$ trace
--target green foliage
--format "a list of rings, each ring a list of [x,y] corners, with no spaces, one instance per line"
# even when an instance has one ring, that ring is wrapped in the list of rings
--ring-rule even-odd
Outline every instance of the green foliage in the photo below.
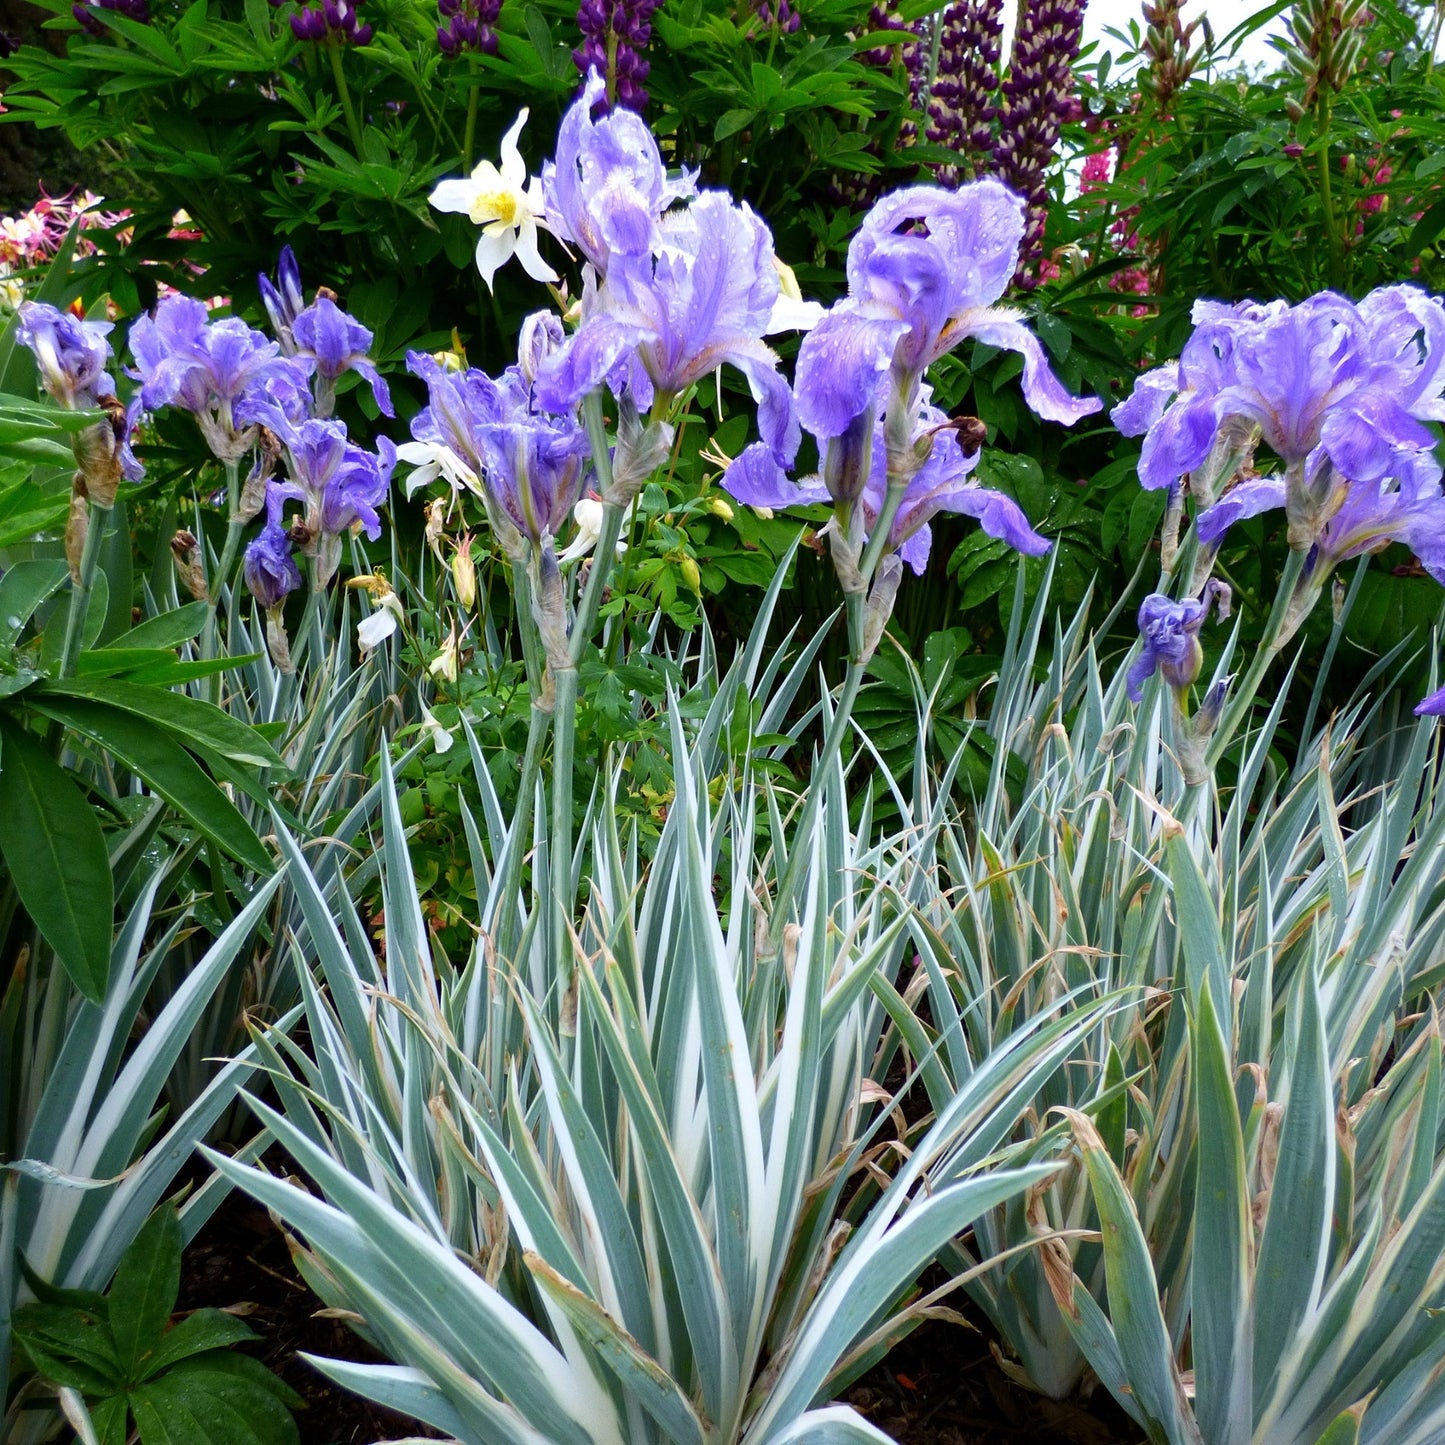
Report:
[[[122,1256],[107,1293],[41,1290],[41,1299],[16,1311],[13,1324],[16,1339],[30,1366],[52,1387],[77,1393],[99,1445],[126,1445],[132,1422],[142,1445],[163,1445],[179,1439],[209,1445],[300,1445],[292,1410],[303,1404],[300,1398],[257,1361],[228,1348],[258,1338],[241,1320],[218,1309],[199,1309],[170,1326],[180,1282],[182,1231],[174,1208],[157,1210]]]

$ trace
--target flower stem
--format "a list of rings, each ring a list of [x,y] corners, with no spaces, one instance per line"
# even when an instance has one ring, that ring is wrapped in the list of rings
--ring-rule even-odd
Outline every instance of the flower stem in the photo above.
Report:
[[[578,676],[576,666],[557,669],[554,674],[555,706],[553,717],[553,767],[549,842],[551,865],[553,977],[565,991],[569,971],[564,964],[570,954],[570,934],[575,903],[572,893],[572,864],[573,756],[575,740]]]
[[[111,516],[111,509],[102,507],[92,500],[88,502],[87,528],[79,566],[79,577],[72,589],[61,658],[60,677],[73,676],[82,640],[104,535]]]
[[[1284,635],[1284,625],[1308,555],[1304,550],[1291,550],[1282,575],[1273,607],[1244,683],[1231,697],[1209,746],[1207,761],[1211,768],[1216,764],[1231,742],[1236,731],[1247,718],[1265,674],[1288,638]]]
[[[334,35],[328,35],[326,45],[332,73],[354,151],[358,160],[362,158],[363,141],[361,129],[345,75],[341,55],[341,44]]]
[[[623,507],[607,500],[604,504],[599,539],[594,550],[588,581],[574,618],[570,642],[570,651],[574,666],[578,663],[595,627],[602,596],[615,555],[623,518]],[[611,456],[606,433],[601,390],[594,390],[584,399],[583,412],[600,489],[606,498],[612,486]]]
[[[245,523],[237,515],[240,498],[240,460],[227,460],[224,464],[226,470],[228,518],[227,531],[220,560],[207,588],[208,611],[202,635],[201,654],[203,660],[210,661],[218,655],[218,628],[217,613],[223,589],[231,580]],[[207,688],[212,702],[219,702],[220,678],[218,674],[208,679]]]
[[[793,901],[806,860],[811,857],[810,837],[816,822],[823,790],[823,780],[837,757],[850,724],[852,713],[867,664],[850,657],[843,686],[818,759],[811,769],[805,789],[803,807],[773,905],[769,932],[772,946],[781,946],[781,929],[789,920]]]
[[[522,868],[533,826],[536,785],[540,767],[542,749],[553,715],[534,704],[530,711],[529,728],[523,758],[513,824],[514,834],[510,844],[504,884],[501,894],[502,915],[494,924],[497,952],[504,964],[513,964],[521,917],[520,887]]]
[[[473,85],[469,92],[463,140],[463,170],[469,174],[472,168],[476,126],[479,106],[479,86]]]

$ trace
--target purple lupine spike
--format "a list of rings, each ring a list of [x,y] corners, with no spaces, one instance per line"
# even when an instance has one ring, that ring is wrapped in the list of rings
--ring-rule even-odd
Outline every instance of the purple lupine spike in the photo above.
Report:
[[[314,7],[308,4],[290,17],[290,25],[296,39],[306,41],[321,41],[333,37],[341,42],[362,45],[369,43],[373,34],[373,26],[359,23],[358,7],[362,0],[320,0],[320,4]]]
[[[594,69],[606,78],[606,97],[593,103],[610,110],[613,104],[639,113],[647,107],[648,95],[643,85],[651,68],[642,53],[650,42],[652,17],[661,0],[581,0],[577,14],[578,25],[583,37],[583,44],[573,51],[574,62],[584,79]]]
[[[1079,115],[1072,68],[1080,46],[1086,0],[1042,0],[1021,8],[1007,76],[1002,85],[999,112],[999,135],[993,151],[994,172],[1028,201],[1027,223],[1021,254],[1018,280],[1027,284],[1029,266],[1041,250],[1047,202],[1046,175],[1062,126]]]
[[[89,2],[72,6],[72,15],[89,33],[99,36],[106,34],[106,27],[95,18],[94,9],[105,9],[140,23],[149,24],[150,18],[147,0],[87,0]]]
[[[927,83],[928,48],[925,43],[926,21],[904,22],[884,0],[874,0],[866,21],[866,32],[899,32],[898,45],[877,46],[857,53],[856,60],[869,67],[892,73],[896,55],[908,80],[911,108],[916,111],[922,103]],[[860,175],[830,182],[830,199],[855,209],[861,209],[876,201],[887,183],[885,175]],[[907,149],[915,143],[918,132],[917,121],[906,115],[888,149],[896,151]],[[876,158],[883,152],[877,139],[867,144],[866,153]]]
[[[959,165],[939,179],[954,185],[959,178],[972,178],[986,166],[994,148],[994,123],[999,111],[994,97],[998,87],[1004,0],[956,0],[941,15],[936,71],[929,91],[927,140],[950,147],[960,155]]]
[[[468,49],[490,55],[496,53],[498,43],[495,27],[499,16],[501,0],[438,0],[438,11],[444,23],[437,30],[437,42],[444,55],[454,59]]]
[[[754,8],[763,26],[771,29],[775,26],[780,33],[791,34],[796,33],[801,23],[801,16],[787,0],[754,0]]]

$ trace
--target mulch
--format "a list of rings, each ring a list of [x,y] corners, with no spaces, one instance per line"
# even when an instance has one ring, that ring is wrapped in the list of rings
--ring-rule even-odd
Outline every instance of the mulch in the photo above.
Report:
[[[341,1320],[317,1316],[323,1304],[297,1276],[283,1235],[265,1210],[243,1194],[234,1193],[225,1201],[187,1250],[178,1308],[243,1306],[243,1317],[262,1339],[249,1348],[307,1401],[298,1418],[303,1445],[367,1445],[405,1437],[442,1438],[436,1431],[335,1388],[299,1355],[304,1352],[358,1360],[379,1359]],[[1018,1387],[996,1366],[986,1334],[941,1320],[928,1320],[845,1393],[848,1403],[903,1445],[1135,1445],[1142,1437],[1102,1390],[1086,1404],[1056,1403]]]

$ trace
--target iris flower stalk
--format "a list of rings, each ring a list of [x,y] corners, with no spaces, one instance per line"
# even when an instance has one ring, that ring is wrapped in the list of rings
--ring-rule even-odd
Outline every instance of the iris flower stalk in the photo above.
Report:
[[[130,419],[114,395],[114,386],[106,370],[111,354],[108,323],[81,320],[46,303],[24,301],[19,308],[18,339],[33,352],[43,388],[64,409],[74,411],[98,410],[105,416],[73,435],[72,446],[77,463],[66,535],[66,553],[72,580],[72,591],[61,655],[60,676],[74,674],[98,564],[101,545],[122,478],[138,479],[143,473],[128,449]]]

